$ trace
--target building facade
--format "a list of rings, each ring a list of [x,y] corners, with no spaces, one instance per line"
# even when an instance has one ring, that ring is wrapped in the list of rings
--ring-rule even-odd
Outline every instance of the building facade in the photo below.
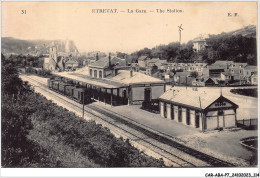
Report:
[[[182,123],[189,126],[200,129],[202,131],[212,130],[216,129],[225,128],[236,127],[236,111],[239,105],[237,105],[223,96],[216,97],[208,95],[205,93],[194,90],[190,91],[182,90],[184,91],[177,91],[172,88],[159,97],[160,105],[160,111],[161,117],[178,122]]]

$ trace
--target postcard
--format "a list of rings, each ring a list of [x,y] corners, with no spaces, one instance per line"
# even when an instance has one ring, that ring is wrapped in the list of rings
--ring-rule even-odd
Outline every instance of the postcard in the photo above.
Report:
[[[1,14],[2,18],[1,29],[1,81],[2,87],[1,114],[1,166],[3,176],[114,176],[166,176],[176,177],[185,176],[220,177],[259,177],[258,162],[258,64],[257,55],[258,1],[231,1],[227,2],[213,1],[194,2],[190,1],[74,1],[3,1]],[[46,168],[77,168],[75,169],[48,169]],[[36,169],[16,169],[14,168],[38,168]]]

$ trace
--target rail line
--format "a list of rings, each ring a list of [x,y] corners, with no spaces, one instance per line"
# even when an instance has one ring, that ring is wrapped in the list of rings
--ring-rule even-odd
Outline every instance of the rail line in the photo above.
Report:
[[[175,141],[166,137],[170,136],[158,131],[156,131],[157,133],[151,132],[151,128],[147,129],[142,127],[143,124],[141,124],[125,116],[120,115],[120,118],[118,113],[113,114],[112,111],[105,109],[106,108],[101,109],[92,105],[86,105],[86,107],[117,121],[118,122],[128,126],[129,127],[145,135],[149,138],[151,138],[159,142],[177,149],[183,152],[196,158],[197,159],[202,161],[214,167],[234,167],[236,166],[232,164],[209,155],[201,152],[192,148],[186,146]],[[102,120],[114,126],[135,137],[145,142],[158,149],[163,150],[163,152],[168,154],[176,158],[183,163],[177,163],[176,161],[169,158],[157,152],[156,153],[165,158],[180,166],[191,167],[195,167],[196,165],[185,160],[176,155],[171,153],[164,149],[144,139],[135,134],[134,134],[110,121],[99,116],[90,111],[85,109],[85,111]],[[43,83],[35,80],[30,77],[27,76],[27,77],[43,86],[45,91],[49,92],[50,94],[50,91],[46,90],[47,85]],[[78,108],[82,109],[82,108],[69,101],[66,100],[56,94],[54,95],[64,101],[65,101]]]

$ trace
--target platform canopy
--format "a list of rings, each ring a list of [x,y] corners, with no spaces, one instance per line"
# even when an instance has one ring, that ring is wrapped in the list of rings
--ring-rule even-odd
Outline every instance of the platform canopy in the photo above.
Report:
[[[67,79],[73,80],[77,82],[87,83],[88,84],[103,88],[109,89],[118,88],[123,88],[128,86],[125,84],[113,81],[103,79],[93,78],[86,75],[81,74],[73,72],[57,72],[52,74],[59,77],[63,77]]]

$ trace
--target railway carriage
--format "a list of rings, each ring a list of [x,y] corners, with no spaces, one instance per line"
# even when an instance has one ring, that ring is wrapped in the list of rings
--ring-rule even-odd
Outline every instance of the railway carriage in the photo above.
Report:
[[[65,95],[70,96],[68,97],[72,97],[74,92],[75,87],[71,85],[70,86],[66,86],[65,89]]]
[[[84,104],[86,104],[90,102],[90,98],[88,94],[87,93],[85,88],[75,88],[73,94],[73,98],[77,100],[78,102],[83,103],[84,100]]]
[[[59,84],[59,91],[64,94],[65,94],[65,91],[66,87],[71,86],[73,85],[67,83],[61,82]]]
[[[59,90],[59,81],[53,81],[52,84],[52,88],[57,91]]]
[[[49,78],[47,82],[48,88],[49,88],[58,92],[64,94],[64,95],[74,99],[75,100],[80,103],[83,103],[83,99],[85,104],[91,102],[91,90],[86,87],[79,87],[79,86],[77,83],[76,86],[73,86],[73,84],[60,80],[62,79],[56,78]]]

